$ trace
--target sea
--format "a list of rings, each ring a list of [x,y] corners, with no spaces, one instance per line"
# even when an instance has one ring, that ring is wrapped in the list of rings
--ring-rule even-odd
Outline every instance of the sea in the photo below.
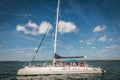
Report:
[[[120,60],[90,60],[86,62],[91,66],[96,66],[94,67],[98,66],[102,67],[105,71],[106,69],[106,73],[102,74],[87,74],[71,75],[48,75],[32,76],[17,76],[17,73],[18,69],[19,69],[29,64],[28,63],[28,62],[12,61],[0,61],[0,80],[120,80]],[[36,63],[44,64],[46,61],[36,61],[38,62],[33,62]],[[50,61],[47,61],[49,64]]]

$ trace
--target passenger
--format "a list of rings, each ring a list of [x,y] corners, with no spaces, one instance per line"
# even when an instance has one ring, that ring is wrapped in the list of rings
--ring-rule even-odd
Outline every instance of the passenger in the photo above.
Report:
[[[37,67],[37,63],[35,66]]]
[[[37,66],[40,67],[40,65]]]
[[[75,63],[77,67],[78,65],[77,61],[76,63]]]
[[[72,63],[70,63],[70,66],[72,66]]]
[[[73,66],[76,66],[75,62],[74,64],[73,62]]]
[[[63,64],[62,62],[59,62],[59,63],[60,68]]]
[[[46,65],[48,64],[44,63],[44,67],[46,67]]]
[[[68,61],[66,64],[67,65],[69,65]]]
[[[81,65],[79,62],[78,64],[79,68]]]

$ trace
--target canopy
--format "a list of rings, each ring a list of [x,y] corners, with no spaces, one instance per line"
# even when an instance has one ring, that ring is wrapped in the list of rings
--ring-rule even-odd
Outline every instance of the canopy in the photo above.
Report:
[[[59,59],[68,58],[84,58],[84,56],[77,56],[67,57],[59,56],[59,55],[55,53],[54,56],[55,59]]]

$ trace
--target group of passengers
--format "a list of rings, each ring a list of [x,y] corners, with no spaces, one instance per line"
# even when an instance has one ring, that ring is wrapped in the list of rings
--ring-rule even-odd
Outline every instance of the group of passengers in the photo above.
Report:
[[[60,63],[56,63],[55,66],[58,67],[70,66],[75,67],[88,67],[88,64],[84,63],[83,61],[83,63],[77,62],[79,63],[75,62],[69,62],[71,63],[66,62],[68,63],[58,62]]]
[[[70,63],[66,62],[67,63],[63,62],[57,62],[59,63],[55,63],[54,66],[59,67],[63,67],[67,66],[74,67],[88,67],[88,64],[84,63],[86,62],[79,63],[81,62],[68,62]],[[48,66],[45,62],[44,65],[37,64],[34,66],[39,67],[45,67],[49,66],[49,64]],[[51,62],[50,66],[54,65],[52,64]]]

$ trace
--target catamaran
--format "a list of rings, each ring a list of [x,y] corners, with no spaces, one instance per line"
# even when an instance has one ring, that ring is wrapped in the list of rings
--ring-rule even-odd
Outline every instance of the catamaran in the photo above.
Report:
[[[73,62],[69,63],[65,63],[61,62],[57,63],[56,59],[60,59],[73,58],[85,58],[85,56],[79,56],[65,57],[61,56],[56,53],[57,37],[58,22],[59,12],[60,0],[58,0],[57,10],[56,19],[56,24],[55,33],[54,48],[54,56],[52,64],[48,65],[41,66],[39,65],[34,65],[30,64],[33,62],[31,60],[29,64],[29,65],[24,67],[24,68],[19,69],[17,75],[23,75],[21,76],[27,75],[25,76],[30,75],[28,76],[33,75],[50,75],[65,74],[83,74],[81,73],[89,74],[87,73],[94,74],[101,74],[105,72],[106,71],[99,67],[90,67],[88,64],[84,63],[79,63],[81,62],[77,63]],[[36,55],[38,51],[42,43],[41,42],[36,52]],[[34,60],[35,56],[34,56],[32,60]],[[42,40],[43,42],[43,40],[45,36],[44,36]]]

